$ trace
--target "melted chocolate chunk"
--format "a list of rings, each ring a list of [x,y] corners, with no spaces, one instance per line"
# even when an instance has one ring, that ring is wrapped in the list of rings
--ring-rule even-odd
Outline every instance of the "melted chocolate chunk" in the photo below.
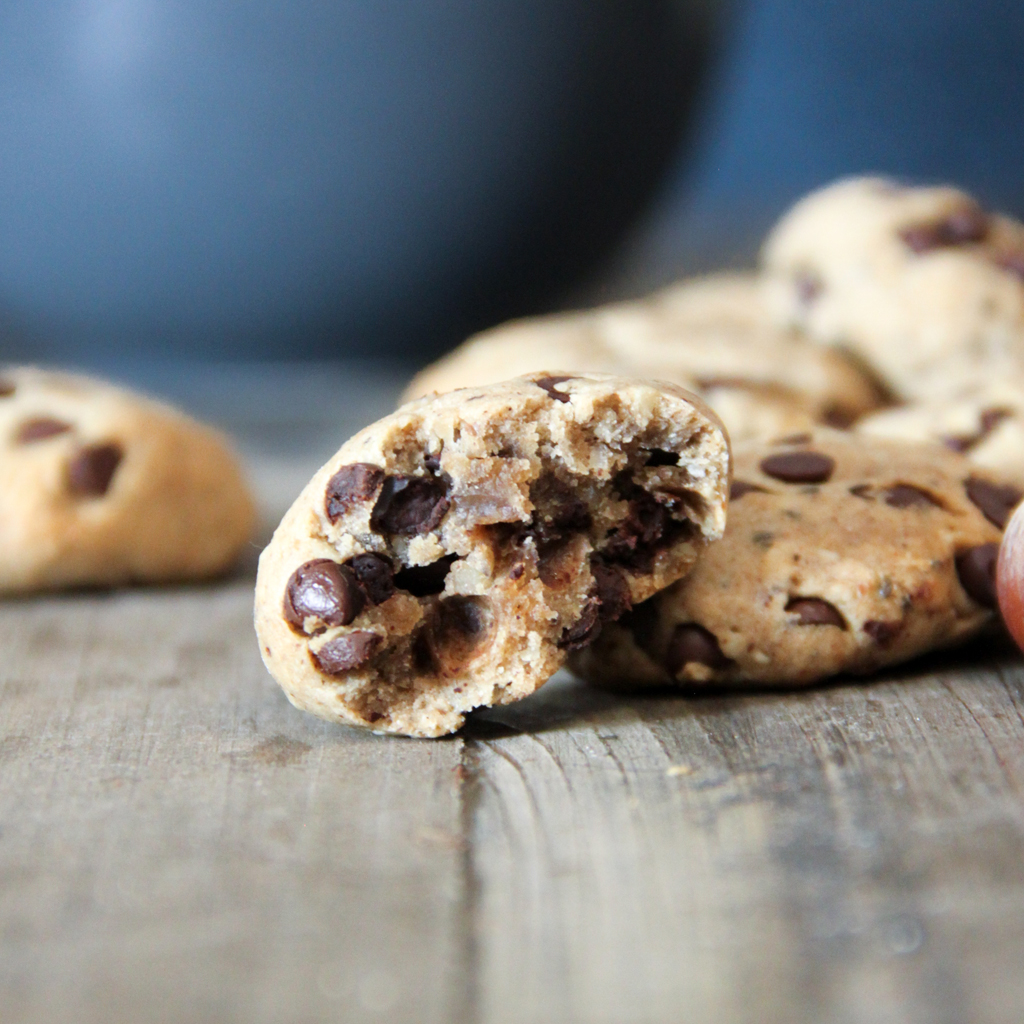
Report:
[[[660,449],[651,449],[645,465],[650,467],[669,466],[678,466],[679,462],[679,454]]]
[[[936,497],[925,490],[912,485],[904,484],[896,484],[884,491],[884,499],[887,504],[895,508],[924,507],[943,507],[941,503]]]
[[[101,496],[106,493],[123,456],[121,446],[110,443],[83,447],[75,454],[68,465],[67,476],[69,488],[73,494],[81,496]]]
[[[826,408],[822,415],[822,421],[827,425],[840,430],[846,430],[857,420],[857,414],[847,408],[833,405]]]
[[[597,638],[601,631],[600,610],[600,602],[598,598],[592,596],[587,601],[578,620],[570,627],[565,628],[557,644],[559,649],[573,651],[581,649],[587,646]]]
[[[996,574],[999,547],[998,543],[988,543],[960,551],[955,556],[955,564],[958,577],[965,592],[975,601],[982,606],[993,609],[997,607]]]
[[[530,487],[530,498],[535,507],[530,530],[536,537],[539,545],[560,540],[568,535],[588,530],[592,521],[590,512],[586,504],[577,496],[572,487],[552,474],[546,474],[533,482]]]
[[[363,592],[372,605],[382,604],[394,594],[395,588],[393,577],[394,573],[392,562],[387,557],[373,553],[366,553],[352,558],[344,564],[350,567]]]
[[[902,620],[889,621],[877,620],[870,620],[863,623],[863,631],[878,644],[884,646],[897,636],[903,626]]]
[[[368,500],[374,496],[384,479],[384,472],[380,467],[365,463],[356,463],[341,467],[329,480],[325,492],[325,512],[330,522],[334,523],[353,508],[357,504]]]
[[[1009,485],[999,485],[981,478],[971,476],[965,483],[965,490],[968,498],[984,515],[991,523],[1001,529],[1004,527],[1012,511],[1021,500],[1022,494],[1017,488]]]
[[[628,582],[621,568],[609,565],[597,555],[591,557],[590,566],[594,581],[595,594],[599,604],[599,614],[602,621],[613,621],[632,608],[631,594]]]
[[[15,435],[15,442],[23,444],[38,441],[69,432],[73,429],[70,423],[49,417],[40,417],[27,420],[21,424]]]
[[[553,399],[562,403],[567,403],[571,400],[569,394],[556,390],[554,386],[560,383],[576,379],[574,376],[548,376],[532,381],[535,385],[543,390]]]
[[[977,443],[978,439],[977,435],[949,435],[941,438],[942,444],[951,450],[958,453],[962,453],[966,452]]]
[[[967,207],[962,210],[952,213],[942,220],[928,224],[915,225],[905,228],[899,232],[901,239],[913,252],[920,254],[939,248],[951,247],[982,241],[988,233],[988,219],[982,210],[976,207]]]
[[[339,675],[360,667],[370,660],[384,641],[379,634],[370,631],[358,630],[337,637],[327,642],[316,652],[311,652],[312,659],[321,672],[331,675]],[[383,717],[378,714],[376,718]]]
[[[10,397],[15,393],[16,387],[13,382],[5,378],[0,378],[0,398]]]
[[[371,515],[371,527],[374,531],[403,536],[413,536],[428,533],[439,525],[450,507],[451,503],[447,495],[447,485],[443,479],[432,477],[389,476],[385,480]]]
[[[739,480],[733,480],[730,487],[729,498],[730,501],[735,501],[752,492],[767,493],[766,489],[758,485]]]
[[[621,523],[610,535],[602,552],[609,561],[616,562],[640,572],[647,573],[652,570],[654,556],[687,525],[673,522],[666,507],[658,502],[652,495],[638,486],[625,474],[620,474],[615,483],[617,491],[628,500],[627,514]]]
[[[830,603],[822,599],[810,597],[795,597],[789,599],[784,610],[798,616],[798,625],[823,625],[834,626],[844,630],[848,627],[846,621],[838,610]]]
[[[416,597],[426,597],[438,594],[444,590],[446,577],[452,565],[458,558],[458,554],[451,554],[425,566],[416,566],[404,568],[395,574],[393,578],[394,586],[411,594]]]
[[[696,623],[688,623],[675,626],[666,651],[665,667],[674,678],[687,664],[696,663],[717,670],[725,669],[733,663],[723,653],[716,637],[710,631]]]
[[[436,474],[440,471],[440,456],[438,456],[429,454],[424,457],[424,465],[431,473]]]
[[[813,451],[799,451],[775,454],[767,457],[760,462],[760,471],[773,478],[788,483],[803,483],[808,484],[826,482],[831,476],[835,466],[834,460],[829,456]]]
[[[287,584],[283,605],[284,616],[295,632],[304,633],[304,624],[307,617],[316,617],[326,626],[346,626],[363,610],[365,599],[354,573],[349,567],[327,559],[315,559],[305,563],[293,572]]]

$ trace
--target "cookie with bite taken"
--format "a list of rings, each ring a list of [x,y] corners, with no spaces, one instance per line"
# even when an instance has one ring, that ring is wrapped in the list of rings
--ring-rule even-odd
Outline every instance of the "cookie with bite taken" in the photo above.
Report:
[[[610,622],[687,573],[700,552],[723,532],[730,460],[727,438],[717,418],[697,398],[674,386],[634,379],[549,373],[415,400],[357,434],[314,476],[282,521],[260,561],[256,593],[256,624],[263,660],[294,705],[332,721],[416,737],[452,733],[472,708],[517,700],[536,690],[562,665],[570,652],[590,645]]]

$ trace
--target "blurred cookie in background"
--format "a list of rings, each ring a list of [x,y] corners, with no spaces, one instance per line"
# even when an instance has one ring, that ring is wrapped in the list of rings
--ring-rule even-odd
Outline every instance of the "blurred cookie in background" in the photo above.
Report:
[[[991,471],[1024,488],[1024,379],[995,381],[955,398],[924,400],[870,414],[857,424],[856,431],[867,435],[903,439],[916,442],[930,441],[964,454],[972,463]]]
[[[764,244],[762,256],[769,307],[779,326],[798,328],[818,342],[848,350],[871,366],[898,397],[911,398],[954,394],[969,386],[980,386],[999,374],[1024,370],[1024,225],[1008,217],[986,211],[969,195],[952,187],[907,187],[883,177],[845,179],[804,197],[780,220]]]
[[[25,367],[0,368],[0,544],[0,593],[70,586],[160,582],[207,578],[229,569],[253,533],[256,507],[238,462],[225,437],[168,406],[95,379]]]

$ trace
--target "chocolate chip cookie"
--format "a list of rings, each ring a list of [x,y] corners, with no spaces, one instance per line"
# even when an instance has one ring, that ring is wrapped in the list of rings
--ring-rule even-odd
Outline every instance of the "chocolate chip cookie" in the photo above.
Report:
[[[678,683],[804,685],[838,673],[867,673],[933,649],[959,643],[981,630],[995,615],[994,569],[1003,526],[1021,491],[988,475],[954,452],[934,446],[863,437],[821,428],[803,436],[737,447],[725,537],[708,548],[686,578],[610,625],[591,647],[574,655],[571,667],[589,680],[611,686]]]
[[[533,318],[509,323],[480,334],[417,375],[406,390],[406,399],[476,384],[490,383],[553,366],[585,373],[604,372],[670,381],[698,394],[719,414],[734,440],[802,429],[822,421],[843,426],[882,403],[878,386],[840,352],[822,348],[770,324],[762,302],[760,285],[751,275],[722,275],[681,283],[641,301],[610,305],[590,311]]]
[[[0,592],[69,586],[165,581],[207,577],[228,568],[252,534],[256,508],[234,455],[222,435],[159,403],[85,377],[21,367],[0,368]]]
[[[356,435],[319,471],[289,510],[260,560],[256,599],[256,623],[263,659],[294,705],[327,719],[384,732],[433,737],[454,731],[473,707],[514,701],[534,691],[561,666],[569,653],[590,645],[607,624],[687,572],[701,550],[722,533],[729,476],[729,447],[719,421],[699,400],[676,387],[633,379],[548,373],[416,400]]]
[[[980,384],[1004,372],[1019,372],[1024,360],[1024,224],[984,210],[971,196],[949,187],[911,188],[878,177],[844,180],[802,199],[777,225],[765,243],[762,255],[770,307],[779,325],[798,328],[820,342],[848,349],[876,370],[898,396],[928,398],[954,394],[969,383]]]
[[[922,400],[867,416],[857,424],[857,431],[871,436],[901,438],[912,441],[938,443],[963,454],[973,463],[1018,486],[1024,487],[1024,379],[1005,378],[971,390],[961,396],[945,399]]]

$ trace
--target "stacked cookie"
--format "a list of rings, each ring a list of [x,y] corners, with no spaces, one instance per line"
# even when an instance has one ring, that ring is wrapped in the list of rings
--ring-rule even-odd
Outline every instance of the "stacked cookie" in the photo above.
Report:
[[[984,211],[969,196],[950,188],[911,188],[874,178],[843,181],[806,198],[784,217],[765,243],[761,271],[685,281],[642,300],[505,324],[471,339],[410,382],[403,408],[348,443],[304,491],[261,560],[256,619],[266,662],[295,703],[325,717],[386,731],[432,736],[456,728],[470,707],[516,699],[538,687],[563,661],[589,681],[614,687],[656,684],[803,685],[837,673],[865,673],[971,637],[993,622],[996,614],[995,571],[1001,535],[1024,481],[1024,225]],[[724,483],[731,470],[721,418],[733,443],[734,469],[726,518]]]

